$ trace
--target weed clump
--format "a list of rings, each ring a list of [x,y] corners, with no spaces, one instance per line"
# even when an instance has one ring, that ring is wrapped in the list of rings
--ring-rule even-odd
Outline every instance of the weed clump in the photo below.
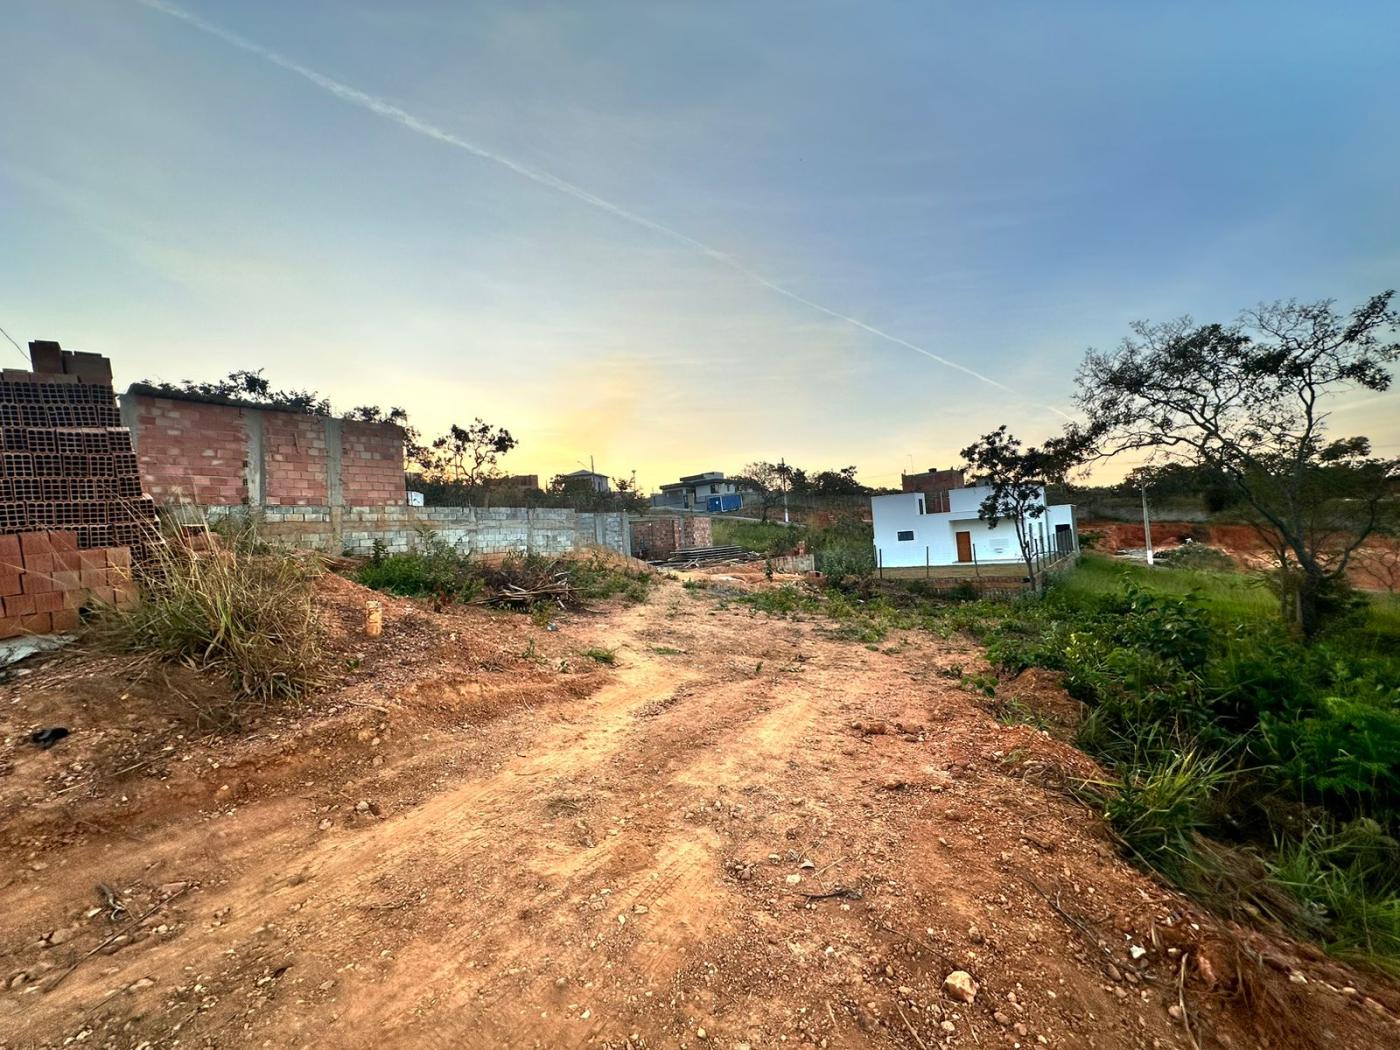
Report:
[[[136,573],[143,600],[130,608],[104,608],[91,627],[97,644],[116,651],[153,654],[158,658],[223,675],[241,699],[269,702],[299,698],[323,681],[322,631],[313,600],[314,581],[322,569],[318,560],[253,542],[249,533],[249,541],[229,548],[200,551],[178,542],[154,547],[155,559]]]

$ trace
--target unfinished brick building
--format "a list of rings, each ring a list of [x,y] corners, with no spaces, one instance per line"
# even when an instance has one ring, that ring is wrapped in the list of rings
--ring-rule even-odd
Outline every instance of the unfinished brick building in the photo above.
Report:
[[[712,543],[711,520],[707,517],[688,516],[634,519],[630,524],[632,554],[647,561],[664,559],[677,550],[690,550],[709,547]]]
[[[144,488],[160,503],[186,501],[205,506],[275,506],[362,507],[406,504],[402,429],[393,424],[352,421],[137,384],[121,397],[122,415],[133,434]]]

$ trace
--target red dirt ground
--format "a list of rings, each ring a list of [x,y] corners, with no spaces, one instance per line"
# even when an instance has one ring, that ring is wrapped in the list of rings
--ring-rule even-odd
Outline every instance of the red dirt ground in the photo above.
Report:
[[[340,682],[298,711],[253,714],[240,734],[200,728],[227,701],[217,686],[188,671],[162,672],[112,658],[69,652],[0,687],[0,908],[0,1047],[741,1047],[1376,1048],[1400,1046],[1400,988],[1306,947],[1222,924],[1118,858],[1099,820],[1058,785],[1097,772],[1085,756],[1047,734],[999,724],[958,676],[986,668],[972,643],[909,633],[873,649],[832,637],[821,622],[771,620],[727,603],[723,585],[695,593],[663,580],[645,605],[560,616],[553,632],[521,616],[473,610],[443,614],[388,598],[382,638],[357,637],[365,593],[351,583],[326,583]],[[1053,677],[1033,676],[1000,689],[1062,722],[1077,716]],[[942,992],[952,970],[966,970],[980,985],[971,1004]],[[26,743],[32,729],[58,723],[74,733],[47,752]],[[614,667],[583,655],[594,646],[616,650]]]

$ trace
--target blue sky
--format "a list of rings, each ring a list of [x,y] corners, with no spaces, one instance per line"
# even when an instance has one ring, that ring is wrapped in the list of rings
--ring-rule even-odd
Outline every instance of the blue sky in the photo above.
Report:
[[[0,324],[17,339],[48,338],[113,357],[119,380],[202,378],[259,366],[279,385],[317,387],[340,404],[403,404],[430,434],[477,415],[510,427],[523,442],[507,465],[550,475],[588,460],[652,486],[685,473],[780,457],[814,467],[858,464],[869,483],[896,483],[901,469],[951,464],[967,440],[1004,422],[1033,441],[1059,426],[1084,348],[1113,346],[1136,318],[1226,319],[1260,299],[1333,297],[1348,305],[1400,280],[1400,108],[1394,103],[1400,12],[1396,4],[499,3],[181,0],[202,26],[137,0],[5,0],[6,59],[0,76]],[[1400,454],[1400,395],[1357,397],[1335,423]],[[397,120],[272,61],[267,51],[396,109]],[[991,380],[964,373],[841,318],[852,318]]]

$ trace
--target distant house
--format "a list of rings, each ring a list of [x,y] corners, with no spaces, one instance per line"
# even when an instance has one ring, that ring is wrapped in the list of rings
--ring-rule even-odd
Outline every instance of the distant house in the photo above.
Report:
[[[610,476],[583,469],[570,473],[559,475],[555,478],[556,484],[565,489],[590,489],[596,493],[611,493]]]
[[[660,508],[703,510],[718,512],[736,510],[742,506],[743,498],[739,485],[732,479],[727,479],[723,472],[712,471],[681,477],[677,482],[660,485],[660,492],[652,497],[652,506]]]
[[[981,503],[992,490],[987,485],[960,486],[949,488],[935,488],[927,492],[917,490],[872,497],[871,504],[875,547],[883,567],[945,566],[961,564],[1015,563],[1023,560],[1014,521],[1003,517],[993,529],[979,515]],[[1078,551],[1079,544],[1072,505],[1045,505],[1043,487],[1038,499],[1045,512],[1027,520],[1027,530],[1039,551],[1068,553]]]

